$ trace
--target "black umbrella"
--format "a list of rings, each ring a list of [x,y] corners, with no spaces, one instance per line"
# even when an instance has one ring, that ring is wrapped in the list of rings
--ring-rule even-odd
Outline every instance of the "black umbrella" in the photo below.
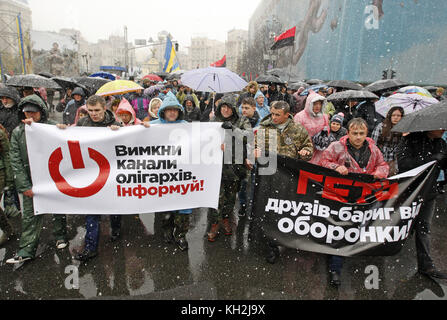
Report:
[[[158,73],[154,73],[163,79],[164,80],[171,74],[164,72],[156,72]]]
[[[326,84],[330,87],[345,89],[352,90],[361,90],[365,89],[361,85],[351,81],[345,80],[333,80]]]
[[[106,79],[97,77],[79,77],[74,79],[77,83],[83,86],[87,87],[89,92],[96,92],[105,84],[111,81],[111,80]]]
[[[41,87],[49,89],[62,89],[56,82],[52,80],[38,75],[32,74],[26,75],[17,75],[10,78],[6,83],[9,86],[20,87],[24,87],[41,88]]]
[[[361,90],[347,90],[349,91],[338,92],[331,95],[327,97],[328,102],[329,101],[333,101],[352,100],[360,100],[375,99],[379,99],[379,97],[373,93],[369,91]]]
[[[50,73],[46,72],[40,72],[42,73],[37,74],[46,78],[52,78],[55,76]]]
[[[304,82],[308,83],[310,85],[316,85],[323,84],[324,82],[323,80],[315,79],[311,79]]]
[[[53,77],[52,80],[53,80],[59,84],[64,90],[71,89],[78,87],[82,88],[85,92],[88,92],[89,91],[87,87],[83,85],[78,83],[72,78],[60,76],[56,77]]]
[[[395,132],[407,133],[432,131],[439,130],[447,130],[447,101],[443,101],[443,102],[432,105],[426,108],[416,112],[407,115],[394,127],[392,131]]]
[[[395,79],[389,79],[385,80],[380,80],[373,83],[365,87],[364,89],[372,92],[391,91],[393,90],[391,89],[396,89],[407,86],[409,84],[402,81]]]
[[[260,75],[256,80],[257,83],[262,84],[285,84],[285,82],[279,78],[273,75]]]

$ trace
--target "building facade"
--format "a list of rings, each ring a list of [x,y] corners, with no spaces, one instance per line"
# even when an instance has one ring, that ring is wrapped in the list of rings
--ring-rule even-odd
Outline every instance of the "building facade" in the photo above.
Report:
[[[213,63],[223,58],[225,54],[225,43],[215,40],[209,39],[205,37],[197,37],[191,39],[191,45],[188,49],[188,58],[189,62],[188,65],[189,69],[204,68],[209,67]]]
[[[226,43],[227,68],[236,73],[242,73],[239,69],[244,52],[247,50],[248,42],[248,30],[243,30],[234,29],[229,31]]]
[[[410,0],[395,1],[385,0],[362,0],[356,1],[334,0],[263,0],[250,20],[249,37],[249,47],[258,46],[263,43],[263,37],[271,38],[289,29],[297,27],[294,49],[287,48],[276,50],[277,61],[276,67],[289,68],[302,79],[319,78],[323,80],[349,80],[363,82],[372,82],[382,78],[383,71],[391,68],[396,71],[397,78],[412,83],[446,85],[447,36],[445,32],[447,23],[447,1],[443,0],[420,1]],[[268,58],[269,53],[267,48],[263,53]]]

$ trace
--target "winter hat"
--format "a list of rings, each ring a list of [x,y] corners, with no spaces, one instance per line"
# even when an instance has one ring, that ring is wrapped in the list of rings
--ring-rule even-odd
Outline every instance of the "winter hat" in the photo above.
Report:
[[[340,124],[341,125],[343,124],[344,120],[344,115],[343,113],[339,113],[335,115],[334,115],[331,120],[331,122],[335,122]]]

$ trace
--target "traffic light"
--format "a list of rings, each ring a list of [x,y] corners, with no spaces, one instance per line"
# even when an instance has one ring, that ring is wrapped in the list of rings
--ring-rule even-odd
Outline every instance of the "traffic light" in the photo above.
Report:
[[[179,44],[177,43],[175,43],[175,51],[178,52],[179,50]]]
[[[391,71],[391,79],[395,79],[396,77],[396,71],[392,70]]]
[[[386,71],[383,71],[383,74],[382,79],[384,80],[388,79],[388,70],[384,70]]]

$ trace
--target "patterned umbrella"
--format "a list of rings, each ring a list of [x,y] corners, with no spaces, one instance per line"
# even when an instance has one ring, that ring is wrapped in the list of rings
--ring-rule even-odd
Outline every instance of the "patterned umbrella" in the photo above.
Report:
[[[103,96],[121,95],[132,92],[135,92],[140,90],[144,90],[145,89],[133,81],[121,80],[116,80],[103,85],[96,93],[96,95]]]
[[[386,99],[379,101],[375,104],[377,113],[385,117],[386,117],[389,111],[392,107],[399,106],[403,108],[405,112],[405,115],[407,115],[428,107],[439,102],[437,99],[431,98],[417,94],[406,94],[398,93],[391,96]]]
[[[410,94],[418,94],[418,95],[430,98],[434,98],[428,90],[421,87],[415,86],[406,86],[408,87],[404,87],[398,90],[397,93]]]

